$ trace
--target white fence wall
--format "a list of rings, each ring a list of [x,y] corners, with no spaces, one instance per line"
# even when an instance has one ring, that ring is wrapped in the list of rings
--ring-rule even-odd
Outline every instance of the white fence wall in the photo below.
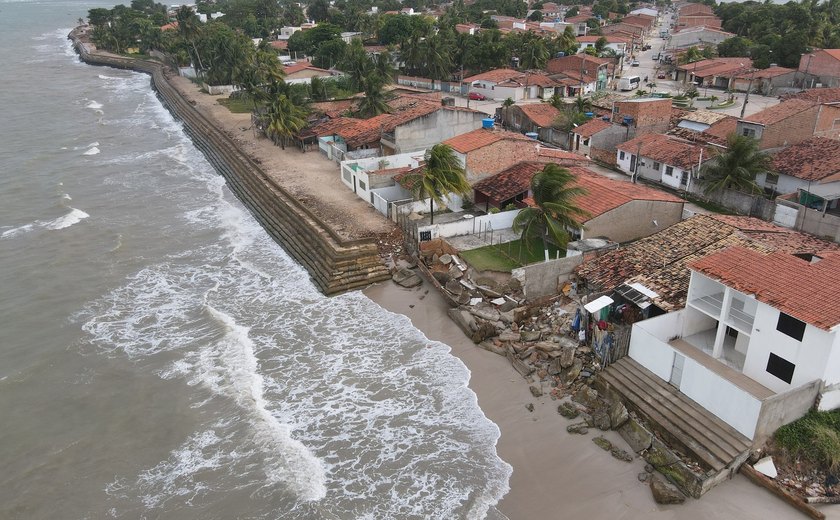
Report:
[[[506,229],[511,227],[514,219],[520,210],[516,210],[484,215],[473,218],[466,218],[456,221],[419,227],[417,232],[426,231],[432,231],[432,239],[467,235],[480,232],[486,228],[488,224],[494,229]]]

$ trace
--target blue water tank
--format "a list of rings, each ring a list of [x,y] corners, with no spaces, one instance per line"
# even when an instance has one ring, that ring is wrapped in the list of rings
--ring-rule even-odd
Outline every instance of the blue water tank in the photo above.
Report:
[[[538,138],[538,133],[534,132],[527,132],[529,133],[525,133],[525,136],[535,140]]]
[[[486,118],[482,119],[482,128],[488,129],[492,129],[494,126],[494,119],[492,118]]]
[[[604,116],[601,118],[604,122],[605,121],[609,122],[610,120],[610,116]]]
[[[586,118],[590,118],[594,117],[594,113],[592,112],[585,112],[584,114]]]
[[[633,117],[631,116],[623,116],[623,123],[627,125],[628,125],[633,122]]]
[[[561,58],[565,56],[565,52],[561,51],[555,54],[555,58]]]

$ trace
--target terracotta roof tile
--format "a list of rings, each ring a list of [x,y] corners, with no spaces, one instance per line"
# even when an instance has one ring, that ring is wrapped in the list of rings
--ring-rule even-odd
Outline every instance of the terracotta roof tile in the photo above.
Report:
[[[773,168],[779,173],[810,181],[818,181],[834,174],[840,172],[840,141],[821,137],[812,137],[812,138],[788,147],[784,148],[773,155]]]
[[[820,103],[827,103],[840,102],[840,88],[817,88],[813,89],[810,89],[797,93],[780,96],[783,100],[796,99],[805,100]]]
[[[578,274],[589,283],[604,290],[611,290],[622,283],[640,282],[660,295],[653,302],[663,310],[670,311],[684,307],[690,278],[689,263],[731,246],[738,245],[763,252],[780,251],[788,253],[812,253],[824,251],[840,251],[840,245],[749,217],[712,215],[698,215],[673,225],[655,234],[632,243],[587,262],[578,268]]]
[[[612,123],[599,118],[594,118],[590,120],[574,129],[573,133],[577,134],[583,137],[590,137],[603,130],[611,127]]]
[[[550,104],[548,103],[537,103],[535,104],[520,105],[519,107],[523,114],[529,118],[532,122],[541,127],[552,127],[560,111]]]
[[[497,83],[521,76],[524,74],[522,72],[511,69],[495,69],[463,79],[463,82],[470,83],[477,81],[487,81]]]
[[[661,134],[646,134],[620,144],[615,148],[619,150],[639,155],[667,165],[674,166],[686,170],[698,165],[700,158],[701,145]]]
[[[502,140],[510,139],[513,140],[534,141],[529,138],[521,134],[497,129],[490,129],[480,128],[451,138],[443,142],[451,147],[456,151],[464,154]]]
[[[820,260],[813,263],[784,252],[766,254],[741,247],[733,247],[691,263],[690,267],[741,292],[754,295],[756,299],[794,317],[824,330],[829,330],[840,324],[840,266],[840,253],[828,253]]]
[[[767,125],[774,124],[793,116],[813,107],[816,103],[812,101],[804,99],[790,99],[756,113],[743,119],[745,121]]]

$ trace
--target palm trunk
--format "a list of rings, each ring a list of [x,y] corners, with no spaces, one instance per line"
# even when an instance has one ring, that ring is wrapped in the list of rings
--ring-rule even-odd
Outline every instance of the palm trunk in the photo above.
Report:
[[[434,199],[430,197],[430,224],[434,224]]]
[[[544,232],[542,238],[543,241],[545,262],[547,262],[550,260],[549,255],[549,250],[548,250],[546,234]]]

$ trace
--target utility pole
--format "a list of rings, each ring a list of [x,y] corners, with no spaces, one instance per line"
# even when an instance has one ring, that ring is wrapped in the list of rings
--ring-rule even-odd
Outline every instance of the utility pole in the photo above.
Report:
[[[744,119],[745,112],[752,86],[756,69],[753,69],[749,81],[747,90],[742,107],[740,114],[740,118]]]

